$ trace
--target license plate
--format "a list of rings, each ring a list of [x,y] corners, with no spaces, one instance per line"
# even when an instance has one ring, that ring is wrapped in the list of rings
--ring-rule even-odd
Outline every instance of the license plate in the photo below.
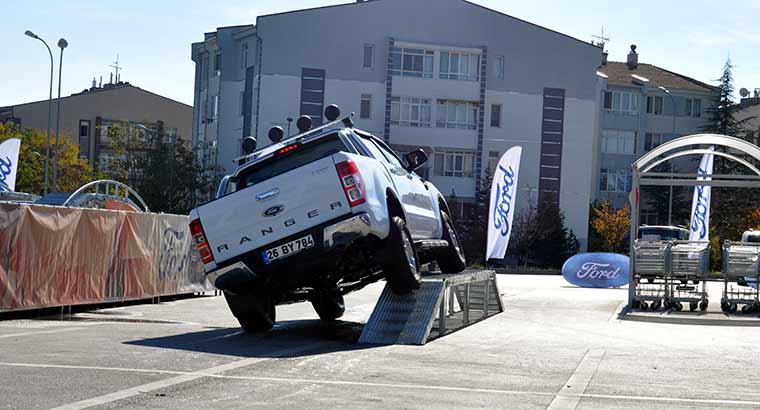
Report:
[[[309,235],[266,250],[261,253],[265,264],[269,264],[273,261],[287,257],[298,253],[304,250],[314,247],[315,244],[312,235]]]

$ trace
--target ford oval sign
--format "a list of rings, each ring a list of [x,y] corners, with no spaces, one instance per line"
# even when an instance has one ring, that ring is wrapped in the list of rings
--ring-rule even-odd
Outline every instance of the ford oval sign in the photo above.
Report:
[[[284,206],[280,205],[270,207],[263,212],[263,216],[268,217],[273,217],[278,215],[284,210]]]
[[[563,277],[570,283],[577,286],[587,288],[612,288],[624,286],[629,283],[629,257],[624,255],[608,253],[586,253],[573,256],[564,263],[562,270]]]

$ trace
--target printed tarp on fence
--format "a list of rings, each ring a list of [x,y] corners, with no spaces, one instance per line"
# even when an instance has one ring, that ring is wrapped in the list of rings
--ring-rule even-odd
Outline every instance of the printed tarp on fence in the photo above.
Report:
[[[119,301],[197,292],[214,289],[205,281],[203,269],[196,251],[192,245],[188,227],[188,217],[177,215],[0,203],[0,311],[22,310],[43,307]]]

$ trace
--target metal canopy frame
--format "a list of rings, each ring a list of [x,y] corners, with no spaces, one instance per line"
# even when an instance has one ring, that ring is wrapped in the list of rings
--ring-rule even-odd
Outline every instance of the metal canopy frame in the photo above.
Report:
[[[732,153],[746,154],[760,163],[760,147],[734,137],[716,134],[697,134],[678,138],[662,144],[644,155],[632,164],[632,190],[630,199],[631,205],[630,236],[630,251],[629,308],[632,308],[635,297],[636,270],[634,254],[634,242],[638,237],[640,202],[640,186],[700,186],[746,188],[760,188],[760,169],[744,159]],[[754,175],[713,174],[701,175],[694,173],[660,172],[651,171],[659,165],[681,157],[693,155],[701,155],[709,153],[735,162],[742,165],[751,171]],[[705,147],[710,146],[726,148],[727,153],[719,150],[711,151]],[[711,178],[708,180],[695,180],[698,176]],[[704,148],[693,148],[698,145]]]
[[[111,180],[97,180],[84,185],[70,195],[62,205],[72,207],[88,207],[85,205],[96,199],[111,199],[126,203],[130,205],[138,211],[141,207],[144,212],[150,212],[148,206],[139,194],[133,189],[127,185],[117,181]],[[133,196],[135,201],[131,200]],[[87,192],[91,190],[95,192]]]

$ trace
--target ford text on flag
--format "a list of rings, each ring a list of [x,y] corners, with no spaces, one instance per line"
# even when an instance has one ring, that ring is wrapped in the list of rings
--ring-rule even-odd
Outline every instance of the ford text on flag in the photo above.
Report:
[[[0,143],[0,191],[15,191],[15,185],[16,175],[18,168],[18,161],[21,139],[13,138]]]
[[[522,148],[518,146],[510,149],[502,156],[494,173],[490,199],[487,239],[486,259],[501,259],[505,256],[511,232],[516,202],[516,194]]]
[[[709,240],[709,223],[711,195],[711,186],[696,185],[694,190],[691,217],[689,241],[705,241]],[[699,166],[698,173],[700,176],[696,179],[699,181],[708,181],[712,178],[707,175],[713,174],[714,154],[704,154]],[[714,146],[708,149],[714,150]]]

